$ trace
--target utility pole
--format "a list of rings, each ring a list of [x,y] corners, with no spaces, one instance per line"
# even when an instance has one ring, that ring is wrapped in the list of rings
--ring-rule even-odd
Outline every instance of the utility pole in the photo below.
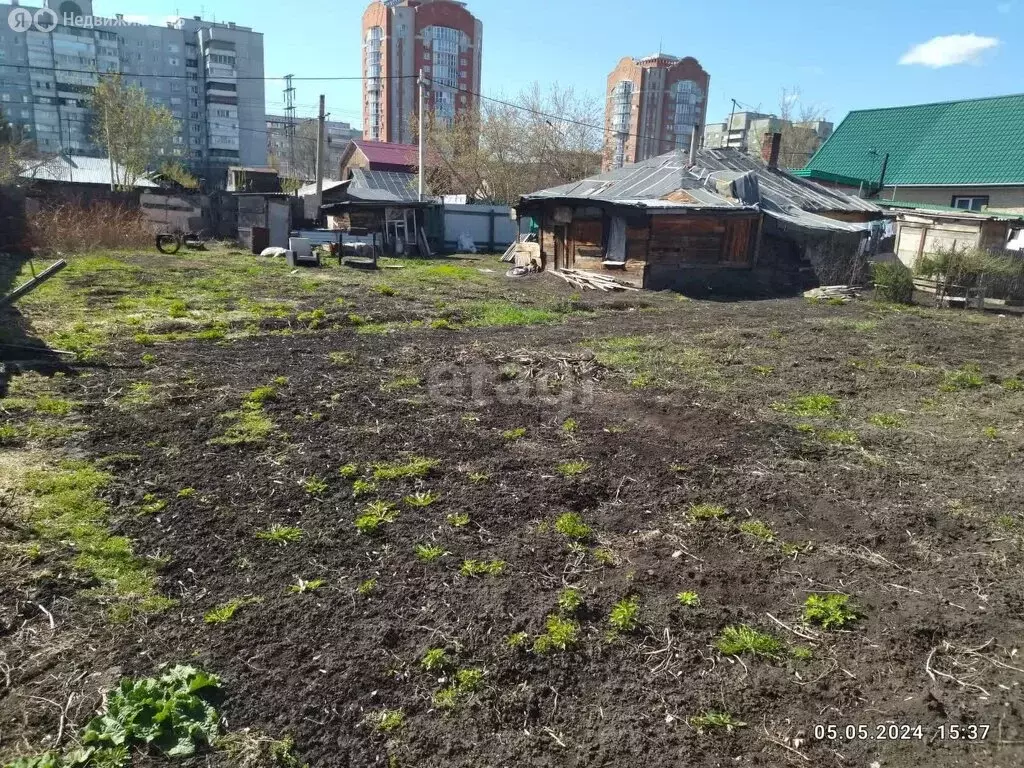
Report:
[[[112,150],[109,120],[109,109],[104,109],[104,123],[107,145],[108,160],[111,178],[110,185],[111,192],[115,191],[115,175],[114,162],[112,156]]]
[[[423,202],[424,196],[424,175],[425,137],[424,133],[425,119],[425,81],[422,67],[420,68],[418,80],[419,94],[418,137],[418,169],[419,173],[418,184],[418,199]]]
[[[325,125],[325,96],[320,94],[319,101],[318,130],[317,136],[316,157],[316,195],[317,217],[319,219],[319,210],[322,203],[325,157],[324,145]]]
[[[285,113],[287,117],[287,122],[286,131],[289,142],[289,173],[294,174],[295,172],[295,108],[294,100],[295,96],[295,89],[293,85],[293,75],[290,74],[285,76],[285,87],[284,92],[285,106]]]

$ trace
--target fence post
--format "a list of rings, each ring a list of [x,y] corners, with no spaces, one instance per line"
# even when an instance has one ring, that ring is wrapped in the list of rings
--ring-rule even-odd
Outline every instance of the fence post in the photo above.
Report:
[[[488,252],[493,253],[495,249],[495,211],[493,207],[491,207],[489,213],[489,245]]]

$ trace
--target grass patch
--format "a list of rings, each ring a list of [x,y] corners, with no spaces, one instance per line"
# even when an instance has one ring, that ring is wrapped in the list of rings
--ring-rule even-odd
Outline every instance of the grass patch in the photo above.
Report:
[[[896,414],[884,413],[877,413],[872,415],[868,418],[868,422],[874,426],[884,429],[898,429],[906,426],[906,420],[902,417]]]
[[[393,463],[379,463],[374,465],[373,477],[377,480],[390,480],[406,478],[417,478],[426,476],[439,462],[438,460],[424,457],[413,457],[405,462]]]
[[[380,385],[380,389],[385,392],[395,392],[407,389],[418,388],[421,384],[421,378],[412,375],[396,376],[388,381],[384,382]]]
[[[275,429],[274,423],[263,413],[262,409],[246,408],[236,411],[232,411],[222,414],[220,418],[231,422],[222,436],[209,440],[212,445],[239,445],[260,443],[266,440]]]
[[[804,622],[808,624],[816,624],[827,630],[835,628],[841,629],[853,623],[859,618],[859,614],[852,604],[848,595],[833,593],[827,594],[812,594],[807,597],[801,616]]]
[[[465,307],[467,318],[465,325],[472,327],[509,327],[550,324],[558,322],[562,319],[563,315],[550,309],[527,307],[500,300],[485,301],[468,303]]]
[[[616,631],[626,633],[636,630],[639,625],[639,612],[640,608],[638,599],[633,597],[619,601],[613,607],[609,616],[609,622]]]
[[[382,525],[394,523],[398,514],[393,504],[378,500],[367,505],[364,510],[355,520],[354,525],[360,533],[367,534],[376,533]]]
[[[395,710],[385,709],[368,714],[365,721],[370,724],[377,732],[387,733],[397,730],[403,726],[405,721],[405,713],[401,710]]]
[[[34,533],[39,543],[73,552],[72,565],[78,570],[96,579],[99,585],[90,591],[95,596],[116,601],[115,614],[123,619],[134,611],[151,612],[166,609],[175,602],[159,595],[156,586],[156,575],[151,565],[134,554],[132,544],[127,538],[113,535],[108,528],[109,507],[99,496],[110,482],[110,476],[87,463],[70,461],[60,464],[57,469],[29,472],[25,479],[26,489],[34,495],[30,515]]]
[[[690,506],[688,513],[691,519],[695,521],[704,521],[720,519],[725,517],[729,514],[727,509],[723,506],[714,504],[705,503],[695,504]]]
[[[508,636],[505,640],[505,646],[512,650],[518,650],[526,647],[529,643],[529,635],[525,632],[517,632]]]
[[[838,445],[855,445],[859,443],[859,437],[856,432],[849,430],[825,430],[820,433],[823,440]]]
[[[560,592],[557,601],[560,612],[571,615],[579,611],[584,602],[582,594],[578,589],[568,587]]]
[[[823,394],[810,394],[791,397],[787,403],[776,402],[771,405],[774,410],[805,418],[812,418],[817,417],[821,418],[833,416],[838,400],[831,396]]]
[[[353,483],[353,497],[359,498],[359,496],[366,495],[373,493],[378,489],[378,483],[362,479],[356,479]]]
[[[751,520],[740,523],[738,527],[743,534],[756,538],[764,542],[769,543],[774,542],[776,538],[774,531],[766,524],[759,520]]]
[[[324,478],[317,476],[305,478],[302,482],[302,489],[308,494],[315,496],[320,496],[328,490],[328,483]]]
[[[354,355],[348,352],[338,351],[328,353],[328,359],[331,364],[338,367],[347,366],[353,364],[355,360]]]
[[[484,676],[483,670],[477,669],[464,669],[456,672],[452,683],[436,693],[433,698],[433,705],[439,709],[451,709],[455,707],[463,700],[479,690],[482,684]]]
[[[459,528],[468,526],[470,522],[470,516],[466,513],[451,513],[446,516],[446,520],[451,527]]]
[[[255,538],[281,546],[287,546],[288,544],[295,543],[301,540],[304,534],[302,528],[277,524],[273,524],[269,528],[255,532]]]
[[[498,576],[505,572],[506,563],[500,560],[483,561],[472,559],[467,559],[462,564],[460,568],[460,573],[464,576],[469,577]]]
[[[757,366],[753,366],[752,370],[754,374],[761,377],[766,378],[772,375],[775,370],[773,366],[763,365],[759,365]]]
[[[727,626],[715,641],[715,646],[722,654],[735,656],[743,654],[773,658],[777,657],[782,649],[782,642],[770,634],[760,632],[746,625]]]
[[[591,527],[585,523],[583,519],[578,513],[572,512],[566,512],[557,519],[554,525],[555,531],[572,540],[579,541],[584,540],[589,537],[592,531]]]
[[[579,624],[555,615],[548,615],[546,622],[546,632],[535,639],[533,646],[533,652],[540,654],[545,654],[556,650],[567,651],[578,643],[579,635]]]
[[[516,428],[507,430],[502,433],[503,438],[508,441],[513,441],[521,439],[528,433],[525,427]]]
[[[689,719],[689,724],[693,727],[700,733],[710,730],[722,729],[730,732],[737,728],[743,727],[747,724],[738,720],[732,714],[725,712],[709,710],[693,717]]]
[[[559,473],[566,477],[574,477],[583,474],[588,471],[591,467],[589,463],[581,459],[577,460],[573,460],[561,463],[556,468]]]
[[[576,432],[579,426],[578,421],[573,418],[568,418],[563,422],[562,427],[563,431],[570,434]]]
[[[443,670],[449,665],[450,661],[444,648],[432,648],[427,651],[421,661],[421,665],[425,670],[430,672]]]
[[[359,469],[358,465],[350,463],[342,466],[339,468],[338,472],[340,476],[346,479],[350,479],[356,477],[359,473]]]
[[[696,347],[682,346],[657,336],[621,336],[595,341],[591,344],[598,362],[624,374],[633,388],[640,389],[657,386],[669,386],[672,382],[686,380],[708,387],[717,387],[721,385],[721,373],[704,351]]]
[[[983,387],[984,381],[980,369],[977,365],[968,364],[952,371],[946,371],[938,389],[943,392],[952,392]]]
[[[246,597],[244,598],[236,598],[220,605],[212,609],[204,614],[204,621],[208,624],[220,624],[229,622],[241,608],[252,605],[258,604],[262,602],[262,598],[256,597]]]

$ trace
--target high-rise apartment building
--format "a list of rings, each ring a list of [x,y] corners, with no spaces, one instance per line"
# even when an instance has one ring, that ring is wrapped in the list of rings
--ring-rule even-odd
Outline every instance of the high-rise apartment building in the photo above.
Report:
[[[754,157],[761,157],[765,137],[777,133],[783,134],[783,145],[779,163],[785,168],[802,168],[833,132],[833,123],[823,120],[795,121],[757,112],[743,111],[733,113],[724,122],[707,124],[704,130],[704,147],[719,148],[729,147],[739,149]]]
[[[101,74],[120,71],[126,84],[142,86],[151,100],[171,111],[177,125],[170,152],[203,176],[215,176],[228,165],[264,166],[267,158],[262,34],[233,23],[212,23],[196,17],[171,20],[162,25],[137,24],[120,17],[94,18],[91,0],[44,0],[44,14],[37,8],[0,4],[0,102],[7,120],[43,153],[103,154],[94,141],[90,98]],[[24,15],[13,12],[20,7],[33,18],[27,28],[17,20]]]
[[[679,58],[659,53],[640,59],[624,57],[609,76],[607,81],[606,136],[602,167],[606,170],[637,162],[677,149],[688,148],[694,131],[699,131],[705,120],[710,76],[693,57]]]
[[[480,93],[482,49],[482,23],[467,10],[465,3],[448,0],[378,0],[369,5],[363,16],[363,71],[364,77],[363,138],[368,140],[411,144],[414,136],[414,124],[418,117],[417,75],[421,69],[428,84],[427,110],[437,120],[450,125],[459,113],[480,108],[475,93]]]

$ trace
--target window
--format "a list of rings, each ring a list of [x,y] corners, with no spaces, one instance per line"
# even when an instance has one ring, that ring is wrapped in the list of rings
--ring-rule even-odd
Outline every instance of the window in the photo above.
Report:
[[[990,196],[953,196],[951,207],[965,210],[980,211],[985,207],[989,205]]]
[[[169,66],[176,67],[180,65],[181,61],[178,57],[169,57],[168,62]]]
[[[669,131],[675,134],[675,142],[676,148],[685,148],[690,145],[693,132],[700,120],[701,108],[704,97],[703,89],[695,82],[688,80],[676,82],[672,87],[671,94],[675,99],[674,121],[668,126]]]

